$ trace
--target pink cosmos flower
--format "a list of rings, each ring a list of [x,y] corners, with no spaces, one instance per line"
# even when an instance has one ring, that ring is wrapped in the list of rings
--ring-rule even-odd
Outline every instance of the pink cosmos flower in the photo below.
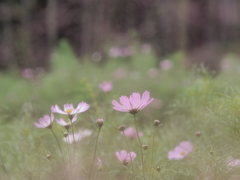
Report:
[[[78,131],[76,134],[75,132],[73,136],[73,134],[68,134],[68,136],[63,138],[63,141],[67,143],[72,144],[72,143],[81,141],[82,139],[91,135],[92,134],[92,130],[82,130]]]
[[[112,101],[113,106],[114,105],[113,109],[124,112],[128,112],[132,114],[136,114],[139,111],[145,107],[154,100],[153,99],[152,97],[149,101],[150,95],[151,94],[147,91],[145,91],[142,96],[142,99],[141,96],[139,93],[133,93],[129,98],[126,96],[121,96],[119,99],[121,104],[120,104],[115,100]]]
[[[132,158],[132,162],[135,158],[136,157],[136,153],[134,152],[127,153],[127,151],[123,150],[119,152],[117,151],[115,154],[117,157],[122,163],[122,164],[126,166],[131,160]]]
[[[52,124],[54,120],[54,116],[55,115],[51,114],[51,117],[47,115],[46,115],[42,118],[39,119],[39,123],[36,123],[35,121],[34,125],[35,127],[40,128],[47,128],[51,129],[52,128]]]
[[[99,86],[102,90],[102,91],[106,92],[110,92],[112,89],[112,82],[110,81],[104,81],[103,83],[99,84]]]
[[[132,139],[137,138],[137,134],[135,129],[132,127],[130,127],[126,129],[125,128],[124,133],[122,131],[121,134],[123,134],[124,135],[124,134],[129,138],[132,140]],[[143,134],[144,133],[140,132],[138,133],[139,137],[143,136]]]
[[[180,143],[179,146],[178,145],[175,149],[168,152],[168,159],[173,159],[177,160],[182,159],[190,153],[193,149],[193,147],[191,143],[187,141],[184,141]]]
[[[73,115],[84,112],[89,109],[90,105],[84,102],[80,102],[82,103],[79,103],[76,109],[74,108],[73,104],[65,104],[64,106],[64,110],[61,110],[58,105],[53,106],[51,107],[52,113],[57,113],[67,115]]]
[[[67,122],[63,119],[61,117],[58,121],[56,118],[56,122],[60,125],[66,128],[67,129],[69,129],[71,125],[72,123],[73,125],[73,121],[74,123],[77,119],[77,115],[75,115],[72,119],[71,121]]]
[[[236,167],[240,167],[240,159],[233,159],[232,157],[228,157],[227,160],[227,165],[229,168]]]

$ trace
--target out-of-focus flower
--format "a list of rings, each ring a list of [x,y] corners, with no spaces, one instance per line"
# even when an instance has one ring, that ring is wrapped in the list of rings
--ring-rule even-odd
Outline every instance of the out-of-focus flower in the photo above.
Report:
[[[53,113],[57,113],[67,115],[73,115],[84,112],[89,109],[90,105],[84,102],[80,102],[82,103],[79,103],[76,109],[74,108],[73,104],[65,104],[64,106],[64,110],[61,110],[58,105],[52,106],[51,109]]]
[[[109,56],[112,58],[116,58],[120,56],[121,54],[121,49],[115,46],[113,46],[109,51]]]
[[[68,135],[67,137],[63,137],[63,141],[67,143],[72,144],[72,143],[81,141],[82,139],[91,135],[92,134],[92,130],[80,130],[79,132],[72,134],[68,134]]]
[[[30,68],[25,68],[27,69],[23,69],[22,72],[22,76],[27,79],[33,79],[35,75],[34,74],[34,70]]]
[[[115,70],[114,75],[116,78],[120,79],[126,76],[127,73],[125,69],[123,68],[119,68]]]
[[[117,157],[122,163],[122,164],[126,166],[131,160],[133,161],[135,159],[136,155],[136,153],[134,152],[127,153],[127,151],[123,150],[119,152],[117,151],[115,154]]]
[[[240,167],[240,159],[233,159],[232,157],[228,157],[227,160],[227,165],[229,168],[236,167]]]
[[[150,44],[146,43],[142,45],[141,48],[141,52],[146,53],[152,52],[151,51],[152,48]]]
[[[149,77],[154,78],[158,77],[159,75],[159,70],[156,68],[152,68],[150,69],[149,69],[147,73]]]
[[[162,60],[164,61],[160,61],[159,65],[160,69],[164,70],[168,70],[172,68],[173,64],[174,63],[170,60]]]
[[[36,123],[35,121],[34,125],[35,127],[40,128],[47,128],[51,129],[52,128],[52,124],[54,120],[54,116],[55,115],[51,114],[51,117],[47,115],[46,115],[42,118],[39,119],[39,123]]]
[[[129,98],[126,96],[121,96],[119,99],[121,104],[120,104],[115,100],[112,101],[112,103],[114,107],[112,108],[118,111],[124,112],[128,112],[132,114],[136,114],[139,111],[145,107],[154,100],[153,99],[152,97],[149,101],[150,95],[151,94],[147,91],[145,91],[142,96],[142,99],[141,96],[139,93],[133,93]]]
[[[125,133],[126,136],[132,140],[133,139],[138,137],[137,134],[136,130],[132,127],[128,127],[130,128],[127,128],[124,130],[124,134],[123,132],[120,133],[124,135]],[[143,134],[144,133],[140,132],[138,133],[139,137],[143,136]]]
[[[179,146],[178,145],[175,149],[168,152],[168,159],[172,159],[177,160],[182,159],[190,153],[193,149],[193,147],[191,143],[187,141],[184,141],[180,143]]]
[[[67,129],[69,129],[72,123],[76,121],[77,119],[77,115],[76,115],[70,120],[72,121],[67,122],[63,119],[61,117],[58,121],[56,118],[56,122],[60,125],[66,128]]]
[[[127,47],[123,48],[122,49],[122,57],[132,56],[130,55],[134,54],[134,48],[130,46]]]
[[[113,46],[109,51],[109,56],[112,58],[122,57],[126,57],[131,56],[134,52],[133,46],[132,48],[131,46],[123,47]]]
[[[104,81],[103,83],[99,84],[99,86],[102,90],[102,91],[106,92],[110,92],[112,89],[112,82],[110,81]]]
[[[33,80],[33,79],[42,77],[45,73],[45,72],[44,68],[39,67],[35,69],[30,68],[26,68],[22,70],[22,76],[27,79]]]

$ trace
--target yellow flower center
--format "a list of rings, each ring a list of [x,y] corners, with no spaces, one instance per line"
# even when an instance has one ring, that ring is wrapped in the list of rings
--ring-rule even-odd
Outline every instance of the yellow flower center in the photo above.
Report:
[[[179,155],[184,155],[185,153],[185,151],[183,151],[179,153],[181,154]]]
[[[66,113],[70,114],[72,111],[72,109],[68,109],[67,108]]]

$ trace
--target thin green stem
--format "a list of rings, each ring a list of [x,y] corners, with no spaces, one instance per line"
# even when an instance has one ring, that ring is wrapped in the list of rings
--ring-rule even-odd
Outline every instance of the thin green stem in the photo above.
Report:
[[[133,177],[135,180],[135,175],[134,168],[131,155],[129,145],[125,134],[124,131],[123,132],[126,142],[129,154],[130,154],[131,164],[132,165]]]
[[[152,142],[152,150],[151,163],[151,167],[150,165],[151,169],[151,176],[153,180],[153,169],[154,171],[153,167],[153,163],[154,149],[154,142],[155,134],[156,126],[154,125],[153,135]]]
[[[144,167],[143,157],[142,146],[139,135],[139,132],[137,126],[136,120],[136,116],[134,113],[134,119],[135,127],[138,139],[141,151],[141,155],[142,169],[142,175],[144,180],[145,180]]]
[[[94,155],[91,167],[89,174],[89,180],[91,179],[91,176],[94,163],[96,155],[97,147],[99,136],[101,129],[100,127],[98,132],[96,141],[95,146]]]
[[[64,160],[62,150],[59,142],[56,136],[56,135],[52,129],[51,127],[50,129],[52,132],[57,142],[59,149],[60,150],[63,163],[64,163]]]

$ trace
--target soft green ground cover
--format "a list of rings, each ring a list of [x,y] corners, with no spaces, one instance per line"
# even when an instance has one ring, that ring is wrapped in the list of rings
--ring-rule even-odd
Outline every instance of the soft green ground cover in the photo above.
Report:
[[[154,179],[179,180],[235,180],[240,179],[240,167],[228,168],[227,158],[231,156],[235,159],[240,159],[240,97],[239,58],[232,55],[227,55],[232,69],[213,77],[203,69],[188,70],[181,66],[182,53],[177,53],[170,57],[174,64],[172,69],[165,71],[158,70],[156,77],[149,77],[149,69],[156,68],[157,60],[153,53],[144,54],[136,49],[136,53],[128,60],[119,58],[110,60],[105,64],[100,66],[96,63],[89,61],[90,57],[78,62],[68,46],[64,41],[52,56],[52,69],[41,78],[38,84],[33,85],[14,71],[10,73],[0,75],[0,99],[1,103],[0,110],[1,114],[0,119],[0,180],[56,179],[83,180],[88,179],[88,174],[93,159],[94,147],[98,130],[95,123],[96,119],[103,118],[105,122],[101,130],[98,143],[97,154],[103,161],[103,167],[102,172],[94,165],[92,178],[98,180],[111,180],[133,179],[130,170],[131,166],[130,162],[125,168],[115,156],[115,152],[123,149],[127,150],[125,139],[116,128],[123,124],[129,127],[134,127],[133,115],[116,111],[112,109],[111,101],[123,95],[129,96],[134,92],[143,93],[146,89],[151,93],[151,97],[161,100],[161,107],[154,107],[150,105],[137,114],[138,130],[144,133],[140,141],[150,147],[144,153],[145,177],[150,180],[152,142],[153,120],[157,119],[163,122],[162,126],[156,128],[153,166],[161,168],[160,172],[154,170]],[[53,129],[57,135],[64,153],[65,163],[62,163],[59,150],[53,135],[49,129],[38,129],[32,124],[45,114],[50,115],[50,106],[57,104],[61,107],[66,103],[72,103],[76,105],[83,100],[92,106],[89,110],[79,115],[78,119],[75,125],[75,130],[93,129],[92,135],[69,147],[76,149],[70,154],[74,160],[67,162],[69,158],[67,145],[62,140],[62,133],[64,129],[57,124],[53,123]],[[189,141],[193,144],[194,150],[182,160],[168,160],[168,151],[174,149],[181,141]],[[137,139],[129,141],[130,150],[137,153],[134,165],[136,179],[141,179],[141,172],[140,149]],[[112,80],[114,89],[108,93],[103,93],[97,85],[105,80]],[[124,68],[126,72],[125,77],[119,79],[114,76],[114,71],[118,68]],[[195,135],[196,131],[202,132],[200,138]],[[51,159],[47,160],[47,155],[51,155]],[[56,114],[56,118],[64,117]]]

